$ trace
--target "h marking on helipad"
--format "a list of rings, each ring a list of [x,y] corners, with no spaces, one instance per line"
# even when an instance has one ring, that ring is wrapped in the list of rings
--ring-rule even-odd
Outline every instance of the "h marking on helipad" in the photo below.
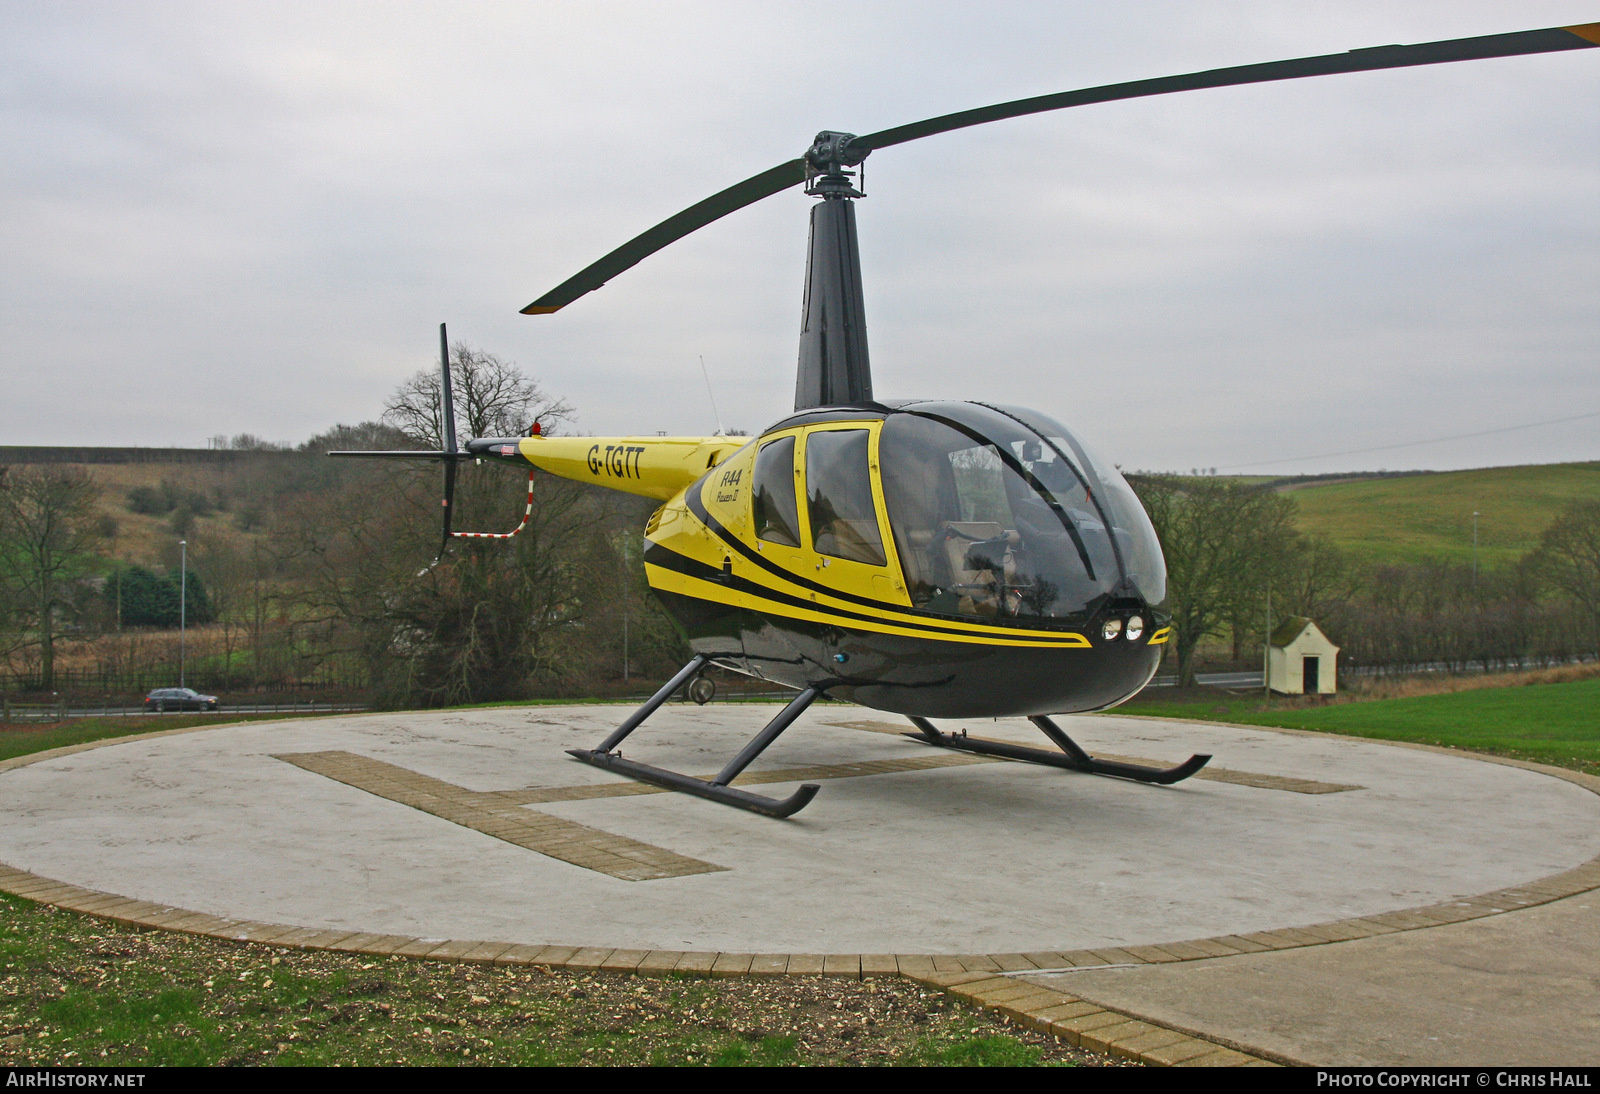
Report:
[[[628,881],[653,880],[719,871],[724,867],[525,807],[496,793],[474,791],[391,764],[349,752],[337,750],[276,755],[278,759],[339,782],[553,858]]]
[[[531,804],[663,793],[661,788],[633,781],[504,791],[476,791],[353,752],[330,751],[278,754],[274,757],[316,774],[567,863],[630,881],[653,880],[722,871],[728,868],[526,807]],[[988,757],[938,754],[895,759],[745,772],[733,785],[856,777],[998,762]]]

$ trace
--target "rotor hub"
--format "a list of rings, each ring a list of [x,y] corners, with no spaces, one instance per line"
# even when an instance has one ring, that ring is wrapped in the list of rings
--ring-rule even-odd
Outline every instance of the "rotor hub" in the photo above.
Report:
[[[852,149],[850,143],[856,139],[856,134],[833,131],[819,132],[804,157],[806,168],[806,193],[825,198],[852,198],[864,196],[850,181],[854,173],[845,168],[860,166],[871,151],[867,149]]]

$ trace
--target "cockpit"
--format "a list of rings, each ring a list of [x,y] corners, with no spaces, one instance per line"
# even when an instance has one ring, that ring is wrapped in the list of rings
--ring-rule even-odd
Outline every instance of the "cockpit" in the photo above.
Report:
[[[1037,620],[1080,618],[1114,599],[1138,598],[1157,606],[1165,599],[1165,569],[1156,535],[1136,496],[1115,467],[1099,459],[1059,423],[1034,411],[970,403],[914,402],[899,405],[879,421],[834,421],[762,441],[753,468],[750,532],[766,545],[810,549],[825,567],[832,559],[863,575],[892,569],[888,543],[898,562],[897,584],[913,607],[948,615]]]

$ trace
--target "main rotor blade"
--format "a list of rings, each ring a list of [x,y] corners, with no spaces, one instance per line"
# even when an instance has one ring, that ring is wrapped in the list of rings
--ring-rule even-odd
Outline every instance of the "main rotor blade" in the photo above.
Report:
[[[1122,83],[1023,99],[946,115],[857,137],[848,142],[850,152],[867,152],[962,128],[1020,116],[1084,105],[1193,90],[1335,74],[1578,49],[1600,46],[1600,23],[1587,24],[1412,45],[1388,45],[1354,50],[1344,53],[1241,66]]]
[[[599,288],[609,280],[665,246],[732,212],[805,181],[806,167],[804,158],[797,158],[745,180],[698,203],[658,224],[613,251],[521,310],[523,314],[545,314],[554,312],[589,292]]]
[[[1600,47],[1600,23],[1586,24],[1420,44],[1379,46],[1330,55],[1248,65],[1121,83],[1024,99],[951,114],[856,137],[847,142],[846,151],[860,154],[969,126],[1077,106],[1209,88],[1296,79],[1306,77]],[[523,314],[553,313],[671,243],[728,214],[806,180],[806,159],[797,158],[736,184],[663,221],[618,248],[522,309]]]

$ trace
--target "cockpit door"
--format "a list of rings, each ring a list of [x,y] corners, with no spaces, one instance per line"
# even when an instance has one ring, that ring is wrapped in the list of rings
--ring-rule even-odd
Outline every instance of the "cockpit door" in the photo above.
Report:
[[[796,457],[798,506],[805,564],[809,566],[811,580],[854,596],[905,607],[910,604],[887,520],[880,478],[878,445],[881,421],[851,421],[809,427],[801,433]]]

